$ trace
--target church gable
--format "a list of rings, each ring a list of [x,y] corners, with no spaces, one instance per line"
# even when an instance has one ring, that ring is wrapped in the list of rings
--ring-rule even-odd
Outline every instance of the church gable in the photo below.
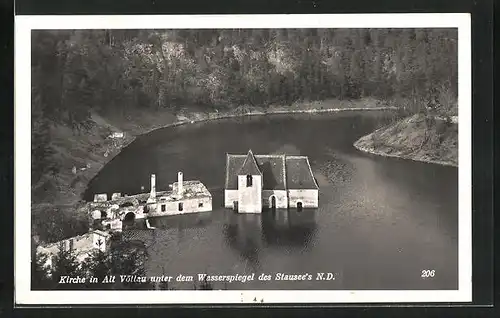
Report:
[[[255,158],[251,150],[250,149],[242,165],[240,170],[238,171],[238,175],[262,175],[262,173],[258,166]]]
[[[250,152],[246,155],[239,155],[227,154],[226,163],[226,175],[225,190],[234,190],[238,189],[238,184],[237,175],[262,175],[263,179],[263,190],[286,190],[285,159],[285,155],[254,155]]]

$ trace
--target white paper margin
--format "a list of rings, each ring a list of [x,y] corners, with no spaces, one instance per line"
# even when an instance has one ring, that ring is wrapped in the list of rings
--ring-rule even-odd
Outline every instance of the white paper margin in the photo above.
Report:
[[[15,249],[14,253],[15,269],[15,305],[43,304],[47,305],[68,304],[252,304],[255,298],[266,303],[371,303],[472,302],[472,245],[471,120],[471,44],[470,13],[450,14],[413,14],[329,14],[307,15],[237,15],[111,16],[86,15],[74,16],[15,16],[15,144],[14,148],[15,162],[15,213]],[[362,291],[340,290],[331,291],[321,290],[262,291],[258,290],[236,291],[40,291],[30,291],[31,271],[31,192],[25,190],[31,186],[31,29],[138,29],[265,28],[440,28],[458,28],[459,112],[459,251],[459,290],[378,290]]]

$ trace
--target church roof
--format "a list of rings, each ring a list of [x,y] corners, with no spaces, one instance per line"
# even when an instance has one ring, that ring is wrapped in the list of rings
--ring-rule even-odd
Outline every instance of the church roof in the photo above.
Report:
[[[238,183],[237,179],[238,173],[242,166],[247,155],[241,155],[227,154],[226,159],[226,170],[225,189],[238,189]]]
[[[318,186],[314,177],[307,157],[305,156],[289,156],[286,158],[287,186],[290,189],[318,189]]]
[[[270,155],[266,156],[264,155],[262,156],[257,156],[260,169],[263,174],[263,189],[270,190],[286,190],[285,167],[285,155]]]
[[[256,167],[247,167],[250,153],[246,155],[227,154],[226,163],[226,176],[225,189],[234,190],[238,189],[237,175],[256,174],[254,173],[247,173],[249,168],[254,169],[258,169],[263,178],[263,190],[308,189],[316,189],[318,188],[310,167],[309,162],[307,157],[303,156],[269,155],[251,155],[255,161]]]
[[[251,150],[250,149],[245,159],[241,168],[238,172],[238,175],[262,175],[261,171],[258,166],[255,158]]]

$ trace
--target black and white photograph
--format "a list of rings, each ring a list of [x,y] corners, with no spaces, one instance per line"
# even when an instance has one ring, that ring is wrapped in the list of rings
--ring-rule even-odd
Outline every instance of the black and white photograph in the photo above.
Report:
[[[119,301],[134,303],[246,303],[287,302],[468,301],[471,296],[471,242],[470,155],[470,20],[467,14],[387,14],[383,15],[297,15],[184,17],[136,16],[131,20],[119,17],[21,17],[16,25],[16,76],[16,130],[16,136],[25,136],[16,142],[16,297],[27,303],[77,303]]]

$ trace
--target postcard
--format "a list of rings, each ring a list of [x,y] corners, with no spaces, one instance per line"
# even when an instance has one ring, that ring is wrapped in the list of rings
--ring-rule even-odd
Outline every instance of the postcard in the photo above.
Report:
[[[317,15],[15,16],[15,298],[17,304],[214,304],[407,303],[472,302],[471,269],[471,35],[469,14],[321,14]]]

